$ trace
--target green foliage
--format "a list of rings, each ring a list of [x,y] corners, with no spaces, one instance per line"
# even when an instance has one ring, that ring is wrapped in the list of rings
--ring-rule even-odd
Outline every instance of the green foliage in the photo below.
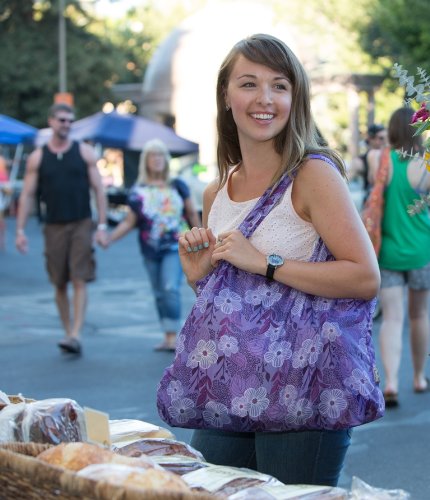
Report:
[[[311,77],[330,77],[352,73],[372,73],[388,75],[395,61],[412,70],[418,66],[429,69],[430,35],[426,23],[430,16],[430,2],[425,0],[265,0],[265,4],[273,8],[275,21],[284,27],[302,47],[299,57],[307,60],[307,67]],[[110,88],[116,83],[141,83],[150,59],[161,42],[185,18],[207,4],[211,0],[146,0],[120,18],[104,19],[96,18],[93,1],[66,0],[67,49],[67,90],[74,95],[78,118],[100,110],[105,101],[114,101]],[[59,0],[0,0],[0,111],[38,127],[46,125],[46,111],[58,89],[58,12]],[[376,121],[386,122],[390,111],[401,102],[402,97],[396,81],[387,79],[376,96]],[[342,143],[348,128],[347,108],[344,93],[329,96],[333,138]],[[364,115],[360,120],[364,125],[367,119]]]
[[[418,66],[430,69],[428,55],[430,51],[430,35],[427,23],[430,18],[430,2],[426,0],[375,0],[369,3],[366,17],[360,27],[360,41],[364,50],[368,52],[381,67],[391,68],[395,61],[412,71]]]
[[[168,16],[162,0],[142,2],[142,7],[130,10],[122,19],[96,19],[91,2],[76,0],[64,0],[65,10],[67,58],[67,91],[73,94],[78,118],[100,110],[105,101],[115,101],[110,88],[116,83],[141,83],[148,63],[158,44],[185,16],[203,4],[205,0],[189,0],[186,10],[180,2],[168,9]],[[2,41],[0,48],[0,112],[24,121],[37,127],[46,126],[46,112],[59,88],[58,36],[59,0],[0,0],[0,34]]]
[[[106,20],[106,28],[113,43],[121,49],[122,59],[118,67],[119,79],[120,83],[135,83],[142,82],[145,70],[152,56],[159,45],[177,25],[181,21],[204,4],[204,0],[187,1],[187,8],[180,2],[163,2],[159,0],[147,0],[142,6],[129,10],[123,18]]]
[[[0,109],[2,113],[9,115],[38,127],[46,126],[46,112],[59,88],[58,61],[58,8],[45,0],[35,2],[16,0],[0,3],[0,31],[3,42],[0,46]],[[111,61],[111,55],[116,49],[109,41],[98,38],[74,22],[73,18],[79,17],[90,24],[91,20],[80,7],[79,2],[68,0],[66,20],[67,40],[67,90],[73,94],[78,116],[86,115],[100,109],[101,105],[110,95],[109,87],[114,68]]]

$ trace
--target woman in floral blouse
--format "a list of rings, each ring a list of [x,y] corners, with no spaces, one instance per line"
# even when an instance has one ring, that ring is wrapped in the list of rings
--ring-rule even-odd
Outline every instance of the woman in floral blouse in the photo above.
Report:
[[[134,228],[138,228],[138,239],[145,266],[154,292],[158,314],[165,336],[163,342],[154,349],[161,351],[170,351],[174,352],[177,332],[180,326],[181,310],[180,288],[183,274],[178,254],[178,241],[182,232],[187,229],[187,222],[191,227],[200,225],[200,219],[191,199],[188,186],[178,178],[170,180],[169,173],[170,156],[165,144],[158,140],[152,140],[146,144],[141,155],[137,182],[130,192],[128,200],[129,209],[126,217],[110,235],[110,243],[120,239]]]

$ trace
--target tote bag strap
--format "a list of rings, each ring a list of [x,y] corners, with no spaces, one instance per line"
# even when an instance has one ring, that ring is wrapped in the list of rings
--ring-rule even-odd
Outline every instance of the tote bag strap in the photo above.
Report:
[[[239,226],[239,230],[243,233],[246,238],[249,238],[254,232],[267,215],[274,207],[277,204],[289,185],[292,181],[292,179],[288,174],[284,174],[275,186],[276,187],[269,187],[260,198]]]
[[[388,177],[389,166],[390,152],[390,148],[384,148],[381,154],[379,166],[375,178],[375,184],[379,184],[385,187]]]
[[[239,230],[243,233],[246,238],[249,238],[268,214],[278,203],[293,179],[292,177],[285,173],[274,187],[269,187],[261,197],[239,226]],[[334,162],[329,158],[323,155],[317,154],[310,154],[304,159],[321,159],[335,168],[337,168]]]

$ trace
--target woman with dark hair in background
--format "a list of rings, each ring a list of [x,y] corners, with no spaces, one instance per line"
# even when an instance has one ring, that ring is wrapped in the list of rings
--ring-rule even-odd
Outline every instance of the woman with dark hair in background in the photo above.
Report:
[[[382,310],[382,322],[379,335],[382,360],[385,373],[385,388],[384,395],[387,407],[398,407],[398,397],[399,383],[398,376],[402,350],[402,336],[405,310],[404,303],[404,289],[408,288],[408,312],[410,327],[410,339],[414,374],[413,387],[416,394],[430,390],[429,381],[425,374],[425,367],[428,354],[429,330],[428,302],[430,286],[430,218],[427,210],[412,216],[407,213],[407,207],[419,196],[419,192],[427,192],[430,188],[430,176],[423,164],[423,158],[414,155],[423,153],[421,136],[414,136],[415,131],[411,124],[414,111],[410,108],[403,107],[395,111],[390,118],[388,129],[388,137],[391,150],[387,185],[384,194],[385,203],[382,224],[382,242],[379,257],[379,263],[381,271],[381,284],[380,299]],[[375,150],[369,153],[370,177],[375,178],[380,159],[380,151]]]

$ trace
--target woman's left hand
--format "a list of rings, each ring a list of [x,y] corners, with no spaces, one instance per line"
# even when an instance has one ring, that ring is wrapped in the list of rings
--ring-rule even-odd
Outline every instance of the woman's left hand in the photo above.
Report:
[[[238,268],[248,272],[265,275],[267,265],[265,255],[259,252],[239,230],[234,230],[218,235],[218,242],[213,252],[211,262],[214,267],[220,260],[224,260]]]
[[[205,276],[212,270],[211,259],[211,254],[215,246],[216,241],[211,229],[194,227],[185,233],[179,238],[179,252],[182,268],[186,276],[189,283],[194,286],[195,282],[201,279]]]

